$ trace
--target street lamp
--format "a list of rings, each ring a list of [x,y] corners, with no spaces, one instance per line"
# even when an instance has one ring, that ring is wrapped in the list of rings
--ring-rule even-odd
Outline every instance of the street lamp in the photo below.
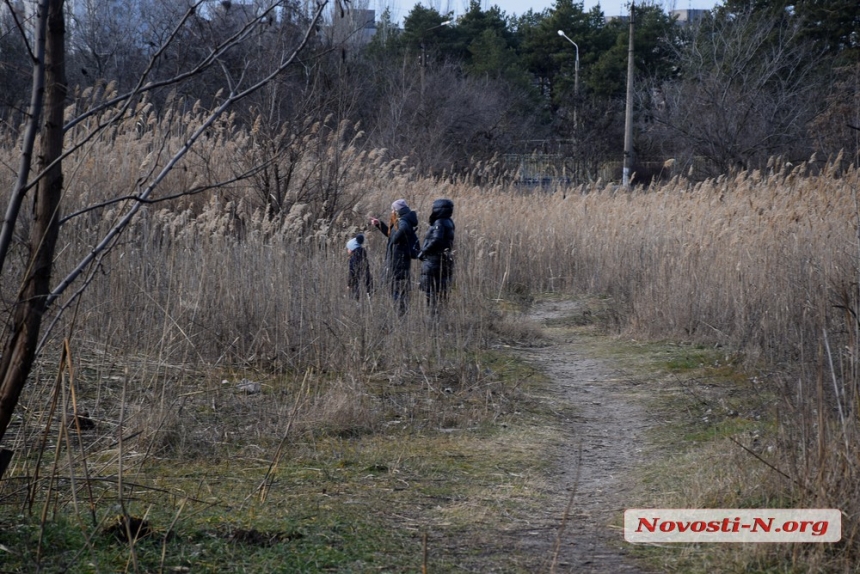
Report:
[[[451,24],[454,20],[447,20],[435,26],[425,29],[421,34],[421,63],[420,61],[421,73],[420,77],[421,83],[421,104],[423,108],[424,98],[425,74],[426,61],[425,38],[426,32],[428,32]]]
[[[452,20],[448,20],[443,22],[438,25],[428,28],[423,31],[421,35],[421,65],[422,67],[426,66],[425,43],[425,36],[427,32],[449,25],[454,21]]]
[[[579,50],[578,45],[561,30],[558,30],[558,35],[568,40],[576,48],[575,71],[575,95],[579,96],[578,95],[578,89],[579,81],[578,83],[579,69]]]

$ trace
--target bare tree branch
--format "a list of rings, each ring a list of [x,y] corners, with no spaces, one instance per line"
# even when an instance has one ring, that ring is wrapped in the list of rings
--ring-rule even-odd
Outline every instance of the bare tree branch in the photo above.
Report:
[[[97,204],[90,205],[64,217],[60,221],[60,225],[62,225],[70,220],[90,212],[94,211],[119,203],[131,201],[147,204],[156,204],[165,202],[184,197],[193,196],[214,189],[220,188],[245,180],[258,174],[275,161],[274,159],[270,159],[265,162],[255,166],[248,170],[230,179],[202,186],[197,186],[185,191],[153,199],[149,199],[143,198],[139,195],[130,195],[113,198]]]
[[[142,95],[159,88],[176,84],[200,74],[218,61],[219,56],[241,43],[247,36],[252,28],[271,12],[276,4],[272,4],[263,14],[252,20],[213,50],[200,62],[186,72],[158,82],[144,83],[159,56],[175,39],[178,33],[196,9],[204,0],[198,0],[184,15],[182,21],[176,26],[167,39],[152,58],[136,87],[125,94],[118,96],[88,110],[65,125],[63,130],[67,131],[87,119],[120,103],[125,104],[106,120],[100,122],[78,142],[68,147],[56,161],[60,162],[78,150],[109,126],[122,119],[136,96]],[[54,164],[49,164],[44,170],[33,177],[29,184],[25,185],[21,192],[24,194],[38,182]],[[322,8],[327,4],[326,0],[322,4]]]
[[[121,234],[157,187],[188,152],[205,131],[229,108],[238,101],[250,95],[266,85],[293,63],[300,51],[306,46],[325,7],[328,0],[318,1],[317,7],[301,41],[288,57],[281,60],[273,71],[243,91],[230,94],[193,133],[150,184],[146,188],[122,218],[52,291],[46,302],[49,307],[90,264],[99,254],[110,246],[114,238]]]
[[[21,23],[13,6],[11,5],[10,0],[4,0],[4,2],[8,7],[14,22],[17,28],[30,56],[31,60],[35,61],[38,59],[31,46],[28,38],[28,34],[25,32]],[[38,9],[42,9],[41,2]],[[37,44],[38,46],[38,39]]]

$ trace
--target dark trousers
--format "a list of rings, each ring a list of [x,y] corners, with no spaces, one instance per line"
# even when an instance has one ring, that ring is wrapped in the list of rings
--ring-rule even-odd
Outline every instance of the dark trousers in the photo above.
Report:
[[[409,279],[396,279],[390,282],[390,292],[398,312],[398,316],[404,316],[408,309],[411,288]]]
[[[422,271],[421,284],[421,288],[425,294],[429,310],[432,315],[437,316],[447,300],[450,284],[450,276],[442,268],[436,269],[428,269],[427,272]]]

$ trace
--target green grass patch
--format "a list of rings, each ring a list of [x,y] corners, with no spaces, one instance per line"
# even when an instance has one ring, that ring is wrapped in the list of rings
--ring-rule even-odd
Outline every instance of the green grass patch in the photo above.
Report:
[[[646,507],[669,508],[783,508],[792,506],[780,494],[782,477],[761,460],[778,468],[781,462],[776,459],[776,422],[773,416],[778,399],[777,390],[741,367],[741,361],[719,349],[666,342],[644,342],[616,338],[612,343],[594,350],[614,358],[631,378],[641,377],[645,391],[639,397],[659,422],[648,434],[651,442],[649,461],[635,472],[639,478],[634,497]],[[801,573],[802,568],[785,562],[783,554],[773,551],[772,545],[710,545],[676,544],[657,547],[635,546],[632,553],[656,571],[695,574],[711,572]]]
[[[293,445],[274,474],[264,500],[260,488],[269,467],[262,461],[237,459],[214,465],[151,464],[126,492],[128,514],[148,521],[148,535],[133,546],[108,532],[114,516],[99,516],[103,523],[94,528],[85,512],[74,513],[68,505],[46,522],[41,550],[42,571],[91,572],[96,564],[101,571],[124,571],[134,562],[139,571],[247,572],[418,571],[422,561],[422,533],[434,533],[446,553],[433,552],[445,564],[447,555],[467,550],[467,541],[458,537],[465,533],[503,527],[506,519],[497,512],[502,507],[509,521],[525,515],[541,503],[537,482],[546,466],[538,455],[544,437],[525,428],[495,433],[428,434],[394,433],[351,439],[328,437]],[[7,549],[4,566],[14,571],[35,570],[40,529],[37,516],[4,517],[0,543]],[[506,548],[497,546],[495,559],[500,567],[507,563]]]
[[[26,511],[26,491],[13,494],[11,484],[26,484],[25,476],[14,477],[0,488],[0,549],[4,571],[33,572],[412,572],[421,571],[426,545],[430,571],[483,571],[528,572],[533,562],[510,552],[514,527],[542,507],[549,464],[542,452],[556,441],[551,411],[533,396],[547,381],[543,374],[499,349],[474,354],[432,372],[406,371],[397,381],[369,379],[338,391],[329,379],[296,380],[285,377],[268,377],[260,394],[247,396],[220,382],[218,374],[175,382],[175,394],[186,396],[179,410],[129,419],[128,426],[152,421],[153,427],[124,442],[122,493],[116,480],[119,452],[113,438],[111,448],[98,448],[100,437],[85,435],[93,467],[91,489],[84,489],[81,468],[76,466],[76,490],[66,477],[53,483],[49,497],[47,480],[54,458],[52,448],[44,455],[32,513]],[[116,523],[123,512],[146,524],[145,535],[132,543]],[[283,445],[286,421],[298,399],[301,407]],[[95,524],[88,507],[91,498],[95,505]],[[58,463],[68,459],[61,448]],[[39,519],[47,504],[47,521]],[[57,474],[68,477],[68,467]]]

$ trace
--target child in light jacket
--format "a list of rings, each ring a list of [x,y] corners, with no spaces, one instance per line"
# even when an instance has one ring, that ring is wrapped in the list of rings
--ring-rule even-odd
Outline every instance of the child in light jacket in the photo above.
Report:
[[[372,291],[373,283],[369,263],[366,252],[363,245],[365,239],[363,234],[359,234],[347,242],[347,250],[349,257],[349,265],[348,288],[353,299],[359,300],[363,292],[369,295]]]

